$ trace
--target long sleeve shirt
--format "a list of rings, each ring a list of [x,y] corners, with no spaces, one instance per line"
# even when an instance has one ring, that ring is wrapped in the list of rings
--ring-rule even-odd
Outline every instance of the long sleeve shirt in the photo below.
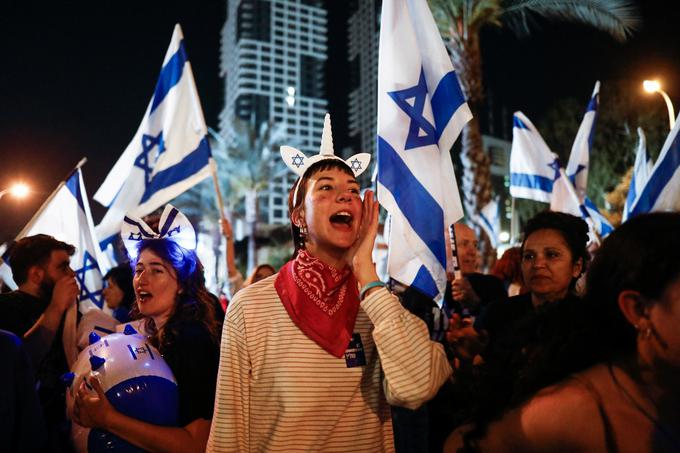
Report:
[[[359,336],[366,364],[358,367],[352,359],[334,357],[311,340],[293,323],[276,293],[273,276],[239,292],[229,307],[224,327],[215,406],[207,452],[275,452],[279,451],[370,452],[394,451],[389,403],[414,408],[431,398],[452,372],[441,345],[430,341],[426,325],[403,308],[396,297],[384,289],[374,291],[361,304],[353,333]]]

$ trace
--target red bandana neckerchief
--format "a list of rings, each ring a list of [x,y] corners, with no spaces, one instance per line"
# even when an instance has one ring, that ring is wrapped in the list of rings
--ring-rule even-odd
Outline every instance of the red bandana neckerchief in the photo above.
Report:
[[[328,352],[338,358],[342,357],[351,339],[360,303],[359,297],[358,284],[348,266],[340,270],[327,265],[304,250],[300,250],[296,258],[285,264],[280,270],[274,284],[276,290],[287,312],[294,323],[311,339]]]

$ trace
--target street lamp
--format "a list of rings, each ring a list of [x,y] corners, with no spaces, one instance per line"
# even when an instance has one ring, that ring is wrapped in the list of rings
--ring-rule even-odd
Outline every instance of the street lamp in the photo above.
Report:
[[[9,193],[16,198],[22,199],[26,197],[30,193],[30,189],[28,185],[24,183],[15,183],[9,187],[0,191],[0,200],[5,194]]]
[[[666,104],[668,110],[669,120],[670,129],[672,130],[674,126],[675,121],[675,117],[673,105],[667,93],[663,90],[662,90],[659,82],[655,80],[644,80],[643,83],[643,87],[646,92],[651,93],[655,92],[660,94],[663,98]]]

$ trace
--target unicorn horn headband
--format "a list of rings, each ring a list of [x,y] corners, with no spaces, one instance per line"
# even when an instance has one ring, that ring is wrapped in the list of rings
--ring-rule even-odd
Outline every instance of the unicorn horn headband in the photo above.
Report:
[[[158,232],[153,231],[143,220],[137,217],[130,215],[125,215],[121,228],[121,236],[129,256],[132,259],[136,258],[138,253],[138,244],[144,240],[168,240],[174,242],[184,248],[190,250],[195,250],[197,245],[196,235],[193,227],[186,216],[183,215],[178,209],[171,205],[167,204],[159,220]]]
[[[308,157],[298,149],[288,146],[281,146],[280,151],[282,157],[287,167],[301,178],[312,165],[320,161],[328,159],[333,159],[338,160],[346,164],[356,177],[363,173],[368,167],[371,157],[370,153],[359,153],[352,156],[346,160],[344,160],[334,154],[331,126],[330,120],[330,116],[327,112],[324,119],[324,124],[319,154]],[[300,179],[295,186],[293,197],[294,203],[297,198]]]

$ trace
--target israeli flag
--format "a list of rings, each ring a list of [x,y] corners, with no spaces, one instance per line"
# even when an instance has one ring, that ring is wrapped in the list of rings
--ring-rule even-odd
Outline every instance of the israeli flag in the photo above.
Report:
[[[564,169],[560,169],[560,177],[553,183],[553,191],[550,206],[550,210],[569,214],[582,217],[588,224],[591,232],[591,238],[595,232],[600,238],[604,238],[614,229],[610,223],[600,212],[596,205],[586,196],[581,200],[574,187],[571,180],[568,178]]]
[[[518,111],[513,116],[513,140],[511,148],[510,165],[510,193],[512,197],[531,199],[541,202],[550,203],[554,182],[560,177],[560,165],[557,155],[551,151],[534,125],[523,113]]]
[[[602,238],[604,238],[614,230],[614,228],[607,218],[602,215],[596,205],[586,196],[582,206],[587,212],[587,218],[584,214],[584,217],[588,222],[592,230],[594,230]]]
[[[666,140],[649,178],[629,213],[629,217],[644,213],[655,211],[680,211],[680,141],[678,134],[680,123],[676,118],[676,123]]]
[[[407,285],[411,285],[439,302],[446,285],[446,229],[462,217],[463,211],[449,151],[463,127],[472,117],[426,0],[395,0],[382,2],[378,79],[378,200],[391,215],[392,221],[388,242],[389,246],[388,271],[391,277]]]
[[[45,234],[50,235],[61,241],[74,245],[76,250],[70,261],[80,288],[80,293],[78,298],[80,312],[85,313],[93,308],[101,309],[103,305],[103,276],[110,267],[108,260],[101,252],[96,239],[93,222],[80,168],[77,168],[68,178],[59,185],[15,239],[17,241],[24,237],[39,234]]]
[[[488,237],[494,249],[498,247],[500,231],[501,231],[501,225],[499,213],[499,204],[497,199],[492,199],[487,205],[483,207],[478,217],[477,222],[484,230]]]
[[[637,131],[639,138],[633,172],[631,179],[627,196],[622,216],[622,220],[625,222],[629,216],[631,208],[634,204],[638,196],[641,192],[647,181],[651,172],[650,161],[648,161],[646,149],[646,137],[642,128],[638,127]]]
[[[600,82],[598,81],[595,86],[584,117],[578,131],[572,147],[569,160],[566,168],[566,172],[581,200],[584,199],[586,193],[590,151],[592,147],[594,132],[594,128],[599,102],[599,96]]]
[[[141,218],[179,195],[210,175],[209,163],[211,156],[206,127],[190,64],[185,53],[181,28],[177,23],[167,52],[155,90],[141,124],[134,137],[93,198],[109,209],[96,230],[102,248],[112,241],[119,232],[123,217],[128,213]]]

